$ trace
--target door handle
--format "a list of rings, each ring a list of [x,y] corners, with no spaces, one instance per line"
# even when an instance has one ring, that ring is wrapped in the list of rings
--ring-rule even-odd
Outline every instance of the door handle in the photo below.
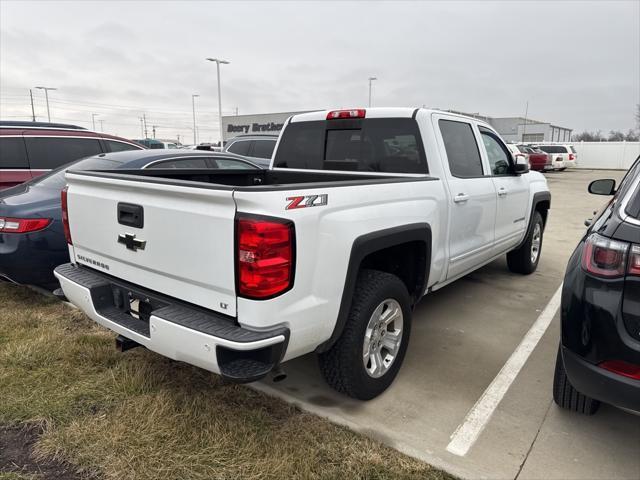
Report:
[[[459,193],[453,199],[455,203],[461,203],[465,202],[469,199],[469,195],[463,193]]]
[[[498,189],[498,196],[502,197],[507,195],[508,194],[508,190],[503,187],[502,187]]]

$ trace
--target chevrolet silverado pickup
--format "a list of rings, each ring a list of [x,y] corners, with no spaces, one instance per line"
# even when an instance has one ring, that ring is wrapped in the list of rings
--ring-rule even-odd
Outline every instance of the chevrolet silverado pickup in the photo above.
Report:
[[[491,126],[476,119],[428,109],[373,108],[302,113],[288,118],[278,141],[268,170],[225,170],[69,171],[62,196],[63,220],[71,261],[54,269],[65,296],[95,321],[117,333],[121,349],[139,345],[170,358],[196,365],[236,382],[251,382],[279,370],[282,362],[316,351],[321,371],[329,386],[357,399],[370,399],[382,393],[393,381],[403,361],[410,337],[413,306],[424,296],[505,254],[511,271],[531,274],[538,265],[551,197],[544,177],[510,154],[507,146]]]

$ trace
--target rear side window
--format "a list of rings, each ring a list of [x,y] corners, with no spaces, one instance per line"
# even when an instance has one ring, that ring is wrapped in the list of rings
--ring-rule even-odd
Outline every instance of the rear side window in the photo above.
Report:
[[[577,152],[574,146],[571,146],[569,147],[572,153],[576,154]]]
[[[566,147],[562,146],[552,145],[546,145],[542,146],[537,147],[543,151],[547,153],[555,154],[558,153],[567,153],[567,151]]]
[[[155,169],[204,169],[208,168],[205,158],[183,158],[181,159],[172,159],[155,163],[146,168]]]
[[[640,219],[640,183],[632,195],[626,207],[625,212],[629,215],[637,219]]]
[[[104,140],[107,146],[108,151],[112,152],[116,152],[141,149],[137,147],[131,144],[117,141],[108,140]]]
[[[0,137],[0,169],[29,169],[29,163],[27,157],[24,139],[21,137]]]
[[[277,150],[274,162],[274,167],[308,169],[424,174],[429,172],[417,124],[413,118],[389,118],[340,121],[336,120],[326,121],[294,122],[286,127]]]
[[[213,160],[216,165],[218,169],[255,169],[256,167],[251,164],[235,159],[229,159],[217,158]]]
[[[253,150],[250,156],[259,158],[270,159],[272,155],[276,142],[273,140],[255,140],[254,143]]]
[[[244,156],[248,155],[250,144],[251,146],[251,141],[247,140],[243,141],[238,141],[232,144],[227,150],[227,151],[240,155],[244,155]]]
[[[481,159],[476,141],[471,125],[464,122],[445,120],[440,119],[439,126],[444,142],[451,174],[454,176],[463,178],[483,176]]]
[[[77,159],[98,154],[102,152],[98,139],[82,138],[50,137],[26,137],[25,140],[32,170],[33,169],[52,169]]]

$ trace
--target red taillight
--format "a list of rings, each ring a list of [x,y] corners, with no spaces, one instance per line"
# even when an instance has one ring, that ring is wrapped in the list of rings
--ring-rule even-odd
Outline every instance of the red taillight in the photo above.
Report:
[[[293,224],[287,220],[255,218],[241,218],[236,219],[237,237],[237,279],[239,295],[249,298],[258,299],[265,299],[284,292],[291,287],[293,279],[294,258],[294,231]]]
[[[582,267],[588,272],[594,275],[607,278],[612,278],[624,276],[627,264],[627,255],[629,247],[629,243],[614,240],[603,237],[597,234],[592,234],[587,238],[582,258]]]
[[[70,232],[68,212],[67,197],[68,186],[65,186],[61,192],[61,199],[62,219],[64,235],[66,240],[69,245],[73,245],[73,244]]]
[[[340,110],[330,111],[327,115],[326,120],[336,119],[362,118],[365,118],[366,113],[366,109],[350,109],[348,110]]]
[[[640,366],[628,363],[624,361],[618,360],[610,360],[599,364],[600,367],[608,371],[630,378],[637,380],[640,380]]]
[[[628,272],[629,275],[633,275],[640,276],[640,245],[632,245],[630,254]]]
[[[570,162],[571,161],[575,160],[575,155],[572,153],[570,153],[568,159],[569,157]]]
[[[0,217],[0,233],[29,233],[38,231],[44,229],[51,223],[51,219],[45,218],[24,218]]]

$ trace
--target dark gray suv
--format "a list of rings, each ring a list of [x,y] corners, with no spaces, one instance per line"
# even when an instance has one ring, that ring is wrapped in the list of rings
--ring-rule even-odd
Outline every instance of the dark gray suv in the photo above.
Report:
[[[271,135],[265,134],[263,135],[239,135],[229,140],[224,147],[224,151],[240,155],[247,158],[260,166],[268,167],[279,135]]]

